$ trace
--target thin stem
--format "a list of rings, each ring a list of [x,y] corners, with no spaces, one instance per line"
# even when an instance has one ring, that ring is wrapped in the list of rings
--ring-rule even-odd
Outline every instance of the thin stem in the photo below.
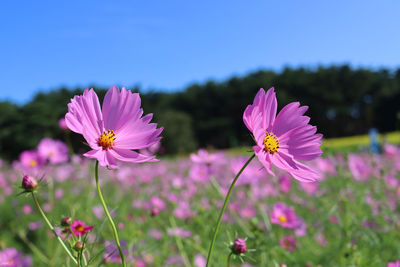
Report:
[[[18,233],[18,237],[36,254],[37,254],[40,259],[47,265],[49,264],[49,260],[34,244],[29,241],[23,233],[19,232]]]
[[[228,257],[227,260],[227,267],[230,267],[231,258],[232,254],[232,252],[231,252]]]
[[[185,252],[183,244],[181,238],[180,239],[179,235],[175,234],[175,238],[177,246],[184,262],[184,265],[189,267],[191,266],[189,262],[188,258]],[[173,217],[171,215],[169,218],[171,226],[174,228],[178,227],[177,226],[175,221]]]
[[[87,265],[87,260],[85,254],[85,252],[82,252],[83,262],[84,260],[84,265],[87,266],[88,264]]]
[[[215,242],[218,231],[219,230],[222,218],[223,215],[227,206],[231,193],[236,182],[241,174],[247,166],[255,156],[255,154],[253,154],[243,166],[238,173],[230,186],[224,202],[224,204],[219,215],[218,221],[215,229],[212,241],[210,245],[209,251],[208,254],[206,267],[208,267],[211,257]]]
[[[95,169],[95,173],[96,185],[99,197],[104,210],[110,224],[113,231],[114,236],[116,244],[118,248],[120,256],[122,261],[122,265],[125,267],[126,267],[125,259],[124,256],[120,243],[116,227],[109,212],[107,207],[100,189],[98,175],[98,166],[99,162],[97,160],[96,162]]]
[[[50,222],[47,218],[45,214],[41,208],[39,203],[34,193],[35,192],[31,192],[33,200],[34,200],[35,204],[43,218],[50,229],[53,232],[57,239],[59,241],[63,248],[76,265],[78,263],[74,257],[66,246],[62,239],[59,236]]]

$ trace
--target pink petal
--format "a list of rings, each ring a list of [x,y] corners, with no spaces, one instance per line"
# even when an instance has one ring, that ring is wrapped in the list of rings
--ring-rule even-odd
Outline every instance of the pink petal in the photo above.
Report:
[[[137,163],[146,162],[153,162],[158,160],[154,158],[156,157],[154,156],[146,156],[137,152],[131,150],[123,149],[119,149],[115,148],[115,149],[108,150],[112,156],[121,161]]]

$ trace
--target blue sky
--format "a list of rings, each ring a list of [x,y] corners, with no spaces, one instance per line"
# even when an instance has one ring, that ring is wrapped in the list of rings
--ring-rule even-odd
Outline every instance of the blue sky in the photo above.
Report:
[[[354,66],[396,68],[400,66],[400,1],[344,1],[340,0],[332,1],[255,1],[167,1],[0,1],[0,8],[0,100],[8,99],[20,103],[28,102],[37,91],[54,89],[62,85],[71,87],[93,84],[101,86],[121,85],[129,87],[140,85],[142,89],[178,90],[193,82],[203,82],[209,79],[223,80],[233,75],[242,75],[260,68],[278,70],[285,66],[310,66],[348,63]]]

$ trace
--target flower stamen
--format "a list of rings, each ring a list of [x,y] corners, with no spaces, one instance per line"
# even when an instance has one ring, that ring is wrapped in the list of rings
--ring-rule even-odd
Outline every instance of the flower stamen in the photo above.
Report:
[[[109,130],[106,132],[105,130],[103,133],[99,138],[97,144],[103,148],[103,150],[107,150],[113,147],[114,142],[116,138],[113,130]]]
[[[278,218],[280,222],[284,223],[287,222],[287,218],[285,216],[281,215],[282,216],[278,216],[280,217]]]
[[[279,142],[277,138],[274,134],[270,133],[267,132],[266,134],[263,142],[264,146],[264,150],[269,153],[272,154],[276,153],[280,147]]]

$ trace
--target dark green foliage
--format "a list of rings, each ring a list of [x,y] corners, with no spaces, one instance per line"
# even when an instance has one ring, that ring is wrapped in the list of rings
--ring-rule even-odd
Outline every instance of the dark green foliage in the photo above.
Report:
[[[166,151],[170,153],[177,153],[188,152],[193,151],[196,147],[196,145],[192,129],[192,121],[189,115],[183,112],[177,111],[168,111],[160,113],[158,123],[164,127],[162,144]]]
[[[165,128],[163,143],[167,153],[171,153],[193,149],[196,143],[199,147],[212,146],[218,149],[240,145],[249,145],[253,142],[242,120],[244,108],[252,102],[257,91],[262,87],[266,89],[275,86],[280,108],[292,101],[298,101],[310,107],[306,114],[311,117],[311,124],[318,126],[318,130],[326,137],[338,137],[366,133],[372,126],[383,132],[399,130],[400,108],[400,69],[396,71],[381,70],[355,69],[345,65],[338,66],[311,68],[286,68],[280,73],[269,71],[258,71],[242,77],[234,77],[222,82],[209,81],[203,84],[193,84],[178,92],[141,92],[142,104],[145,114],[153,112],[155,121]],[[63,88],[45,93],[38,93],[32,101],[20,107],[8,102],[0,102],[0,156],[10,159],[16,158],[22,150],[35,148],[41,138],[46,136],[62,139],[64,134],[58,127],[57,121],[67,112],[67,104],[74,95],[81,93],[82,89],[69,90]],[[73,145],[85,151],[82,136],[71,134]],[[101,102],[107,89],[95,87]],[[168,140],[176,137],[176,133],[181,133],[180,140]],[[174,122],[173,114],[178,116],[179,122]],[[140,91],[136,86],[133,91]]]

